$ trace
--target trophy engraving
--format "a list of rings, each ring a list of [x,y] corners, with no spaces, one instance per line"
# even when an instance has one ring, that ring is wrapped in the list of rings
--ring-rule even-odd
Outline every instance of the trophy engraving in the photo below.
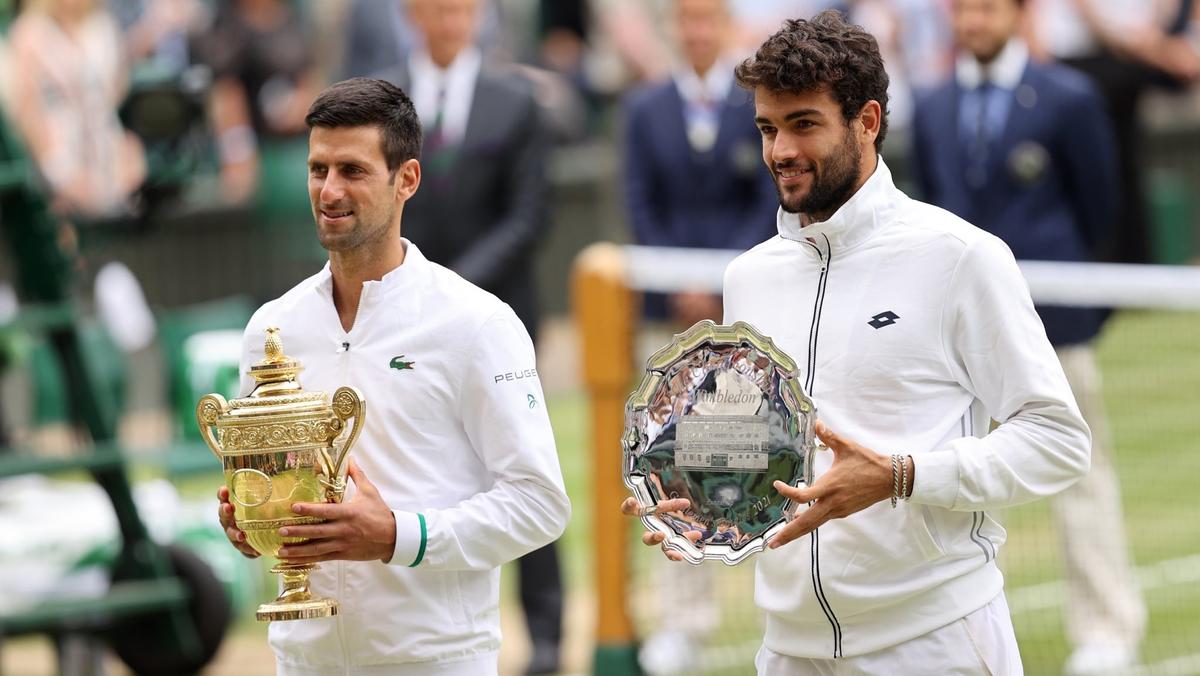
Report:
[[[763,549],[767,541],[799,508],[772,487],[777,479],[796,486],[811,483],[815,409],[800,385],[795,363],[769,340],[744,321],[723,327],[705,319],[679,335],[649,359],[645,376],[627,402],[623,443],[623,479],[641,505],[644,526],[667,533],[665,546],[681,553],[691,564],[714,558],[733,566]],[[692,504],[682,512],[659,512],[657,502],[672,498],[687,498]],[[700,530],[702,539],[694,544],[683,533]]]
[[[249,369],[257,384],[249,396],[227,402],[220,394],[207,394],[197,403],[196,416],[203,438],[222,463],[237,526],[246,534],[246,542],[261,554],[275,556],[283,545],[302,542],[304,538],[282,537],[277,531],[284,526],[318,523],[322,520],[293,514],[292,505],[298,502],[340,502],[345,492],[344,466],[348,454],[363,425],[366,410],[364,397],[353,387],[340,387],[332,396],[320,391],[305,392],[296,378],[304,366],[284,354],[278,328],[266,329],[264,359]],[[308,586],[308,575],[317,565],[280,562],[270,570],[284,577],[284,589],[275,601],[260,605],[255,616],[261,621],[291,620],[337,615],[337,600],[312,596]]]

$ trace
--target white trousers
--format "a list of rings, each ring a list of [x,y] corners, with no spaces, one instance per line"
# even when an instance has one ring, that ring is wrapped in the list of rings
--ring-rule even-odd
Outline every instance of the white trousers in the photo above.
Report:
[[[1145,630],[1146,610],[1131,564],[1117,477],[1114,470],[1108,425],[1101,395],[1101,379],[1092,345],[1086,344],[1057,348],[1057,353],[1082,414],[1091,429],[1093,441],[1091,471],[1073,486],[1052,499],[1051,504],[1062,549],[1068,595],[1065,616],[1068,638],[1073,645],[1096,644],[1119,645],[1136,651]]]
[[[845,658],[802,658],[779,654],[762,645],[754,662],[759,676],[868,676],[902,674],[909,676],[1019,676],[1024,673],[1006,600],[1002,592],[985,606],[950,624],[903,643],[868,654]]]

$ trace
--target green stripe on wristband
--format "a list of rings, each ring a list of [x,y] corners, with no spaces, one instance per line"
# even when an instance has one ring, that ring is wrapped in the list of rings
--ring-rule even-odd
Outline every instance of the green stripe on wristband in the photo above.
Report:
[[[423,514],[417,513],[420,526],[420,532],[421,538],[418,552],[417,552],[415,560],[408,567],[415,567],[419,565],[423,559],[425,553],[427,541],[427,531],[426,520]]]

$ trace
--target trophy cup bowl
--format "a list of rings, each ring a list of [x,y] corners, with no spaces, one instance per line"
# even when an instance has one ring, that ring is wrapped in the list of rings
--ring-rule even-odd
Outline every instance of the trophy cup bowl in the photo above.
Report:
[[[299,502],[341,502],[345,488],[344,466],[347,455],[359,435],[365,416],[365,399],[354,387],[340,387],[331,397],[322,391],[305,392],[296,378],[303,367],[299,362],[284,355],[278,329],[267,328],[264,359],[249,369],[257,384],[249,396],[228,401],[218,394],[206,394],[197,404],[196,417],[204,440],[221,461],[237,527],[246,533],[246,542],[261,554],[275,556],[283,545],[304,542],[303,538],[279,536],[280,527],[320,523],[321,519],[293,514],[292,505]],[[260,605],[255,615],[259,621],[294,620],[337,615],[337,600],[312,596],[307,577],[318,565],[280,562],[270,570],[283,577],[283,590],[275,601]]]
[[[800,385],[795,362],[750,325],[742,321],[726,327],[705,319],[686,330],[649,358],[644,378],[627,401],[623,443],[623,480],[639,502],[644,527],[666,533],[665,545],[696,565],[710,558],[733,566],[765,548],[766,542],[791,519],[798,507],[772,487],[776,479],[795,486],[811,484],[814,443],[815,407]],[[659,512],[656,504],[670,498],[688,498],[691,506],[679,512]],[[702,540],[694,543],[683,534],[700,530]]]

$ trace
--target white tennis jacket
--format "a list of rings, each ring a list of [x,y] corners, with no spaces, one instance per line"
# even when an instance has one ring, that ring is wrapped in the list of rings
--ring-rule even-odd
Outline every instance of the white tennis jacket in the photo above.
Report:
[[[367,402],[364,429],[350,453],[394,511],[397,527],[395,552],[390,562],[327,562],[311,574],[312,591],[339,600],[339,614],[331,618],[271,623],[269,639],[281,674],[495,674],[500,638],[498,606],[500,565],[555,540],[571,517],[531,342],[523,325],[507,305],[428,259],[408,241],[403,265],[364,286],[355,324],[348,333],[342,329],[332,298],[332,277],[328,267],[261,308],[250,321],[244,337],[242,372],[263,357],[264,329],[278,326],[285,353],[303,362],[300,381],[305,389],[332,392],[342,384],[360,388]],[[243,376],[242,391],[248,394],[252,383]]]
[[[819,418],[843,436],[883,454],[912,454],[916,468],[912,499],[895,510],[886,500],[844,519],[830,521],[809,536],[757,557],[756,601],[766,612],[765,645],[777,653],[810,658],[852,657],[892,646],[950,623],[987,604],[1002,591],[1003,581],[994,559],[1006,533],[989,511],[1048,496],[1068,487],[1090,468],[1090,434],[1030,299],[1028,288],[1007,245],[944,210],[910,199],[895,187],[883,160],[864,186],[827,221],[801,228],[798,216],[779,211],[778,235],[733,260],[724,276],[725,321],[747,320],[797,361],[806,392],[813,398]],[[830,467],[833,452],[821,451],[814,464],[817,478]],[[1001,423],[989,434],[989,418]]]

